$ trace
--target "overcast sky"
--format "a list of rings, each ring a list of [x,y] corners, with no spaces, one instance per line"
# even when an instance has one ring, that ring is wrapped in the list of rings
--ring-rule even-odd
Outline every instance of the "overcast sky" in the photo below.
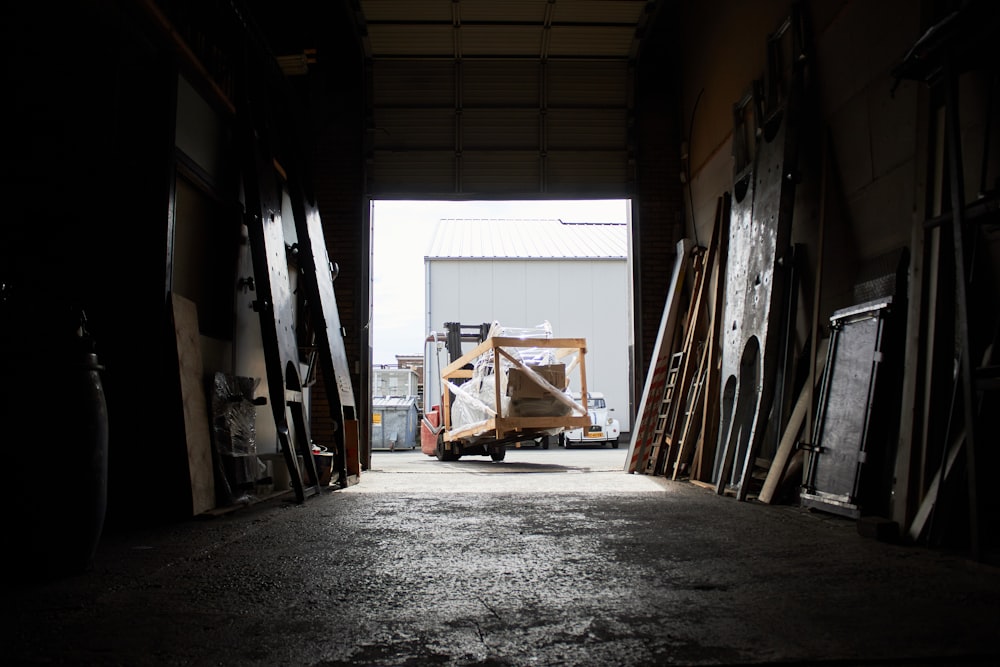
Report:
[[[376,201],[373,210],[373,364],[396,364],[396,354],[422,354],[422,342],[427,333],[424,329],[424,259],[438,221],[444,218],[527,219],[560,219],[567,222],[592,222],[625,223],[627,219],[627,202],[623,200],[590,200],[586,201],[517,201],[449,202],[407,201]]]

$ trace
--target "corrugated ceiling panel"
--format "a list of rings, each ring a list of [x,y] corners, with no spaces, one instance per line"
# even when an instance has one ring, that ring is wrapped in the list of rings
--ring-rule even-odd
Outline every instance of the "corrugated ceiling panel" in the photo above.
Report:
[[[461,165],[461,192],[489,194],[518,192],[538,192],[540,179],[540,160],[537,151],[487,151],[467,150],[462,152]]]
[[[542,48],[542,31],[539,26],[523,25],[463,25],[460,31],[461,56],[465,57],[486,56],[520,56],[529,55],[537,58]]]
[[[453,28],[450,24],[444,25],[425,24],[413,25],[387,24],[369,26],[368,35],[372,51],[380,57],[407,56],[437,56],[450,57],[454,54],[453,40]]]
[[[579,148],[613,150],[622,150],[627,144],[627,114],[625,109],[550,109],[546,115],[546,147],[550,150]]]
[[[451,21],[453,0],[362,0],[361,6],[367,21],[371,22],[384,21]]]
[[[376,151],[373,155],[373,164],[368,174],[368,189],[374,195],[394,195],[404,192],[431,194],[451,193],[455,188],[455,158],[453,153],[436,151]]]
[[[546,168],[547,185],[550,189],[561,192],[569,188],[588,186],[604,186],[622,184],[623,188],[627,180],[628,155],[626,151],[562,151],[552,150],[547,153]],[[623,190],[620,196],[626,196]]]
[[[629,54],[633,52],[636,28],[649,4],[645,0],[359,0],[368,23],[368,46],[372,59],[373,138],[368,181],[372,194],[399,196],[414,194],[509,196],[539,193],[548,196],[627,196],[630,182],[628,166]]]
[[[459,0],[458,5],[462,21],[496,21],[500,19],[512,22],[532,22],[541,23],[544,19],[546,8],[549,0]]]
[[[569,1],[557,0],[553,7],[553,22],[618,23],[636,25],[645,10],[648,0],[573,0]]]
[[[546,65],[546,88],[549,106],[612,106],[627,107],[627,101],[629,74],[627,62],[586,62],[552,61]]]
[[[374,110],[375,130],[373,139],[375,150],[428,150],[453,149],[455,139],[455,115],[451,109],[391,109],[382,107]]]
[[[633,39],[635,30],[634,26],[619,27],[557,26],[552,28],[548,49],[549,56],[554,57],[564,56],[581,57],[622,57],[623,52],[627,54]]]
[[[469,60],[461,64],[461,85],[463,104],[466,108],[474,106],[497,106],[499,102],[508,107],[539,105],[541,66],[537,61],[494,61]]]
[[[368,22],[391,21],[450,21],[456,4],[462,21],[496,21],[500,19],[513,22],[542,22],[550,0],[362,0],[360,4]],[[645,9],[648,0],[556,0],[552,5],[552,14],[554,22],[629,23],[636,24]]]
[[[454,109],[455,90],[454,64],[450,61],[430,61],[408,62],[386,60],[373,63],[373,102],[375,107],[386,106],[433,106]]]
[[[462,151],[478,149],[516,149],[537,150],[539,138],[540,115],[537,110],[466,109],[461,116]]]

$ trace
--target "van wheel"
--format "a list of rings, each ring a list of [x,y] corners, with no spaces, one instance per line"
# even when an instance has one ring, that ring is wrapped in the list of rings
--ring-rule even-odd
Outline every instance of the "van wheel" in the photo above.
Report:
[[[618,438],[614,440],[610,441],[611,448],[616,449],[618,448],[619,444]]]
[[[546,435],[542,437],[541,442],[541,448],[546,450],[549,449],[550,445],[550,435]]]

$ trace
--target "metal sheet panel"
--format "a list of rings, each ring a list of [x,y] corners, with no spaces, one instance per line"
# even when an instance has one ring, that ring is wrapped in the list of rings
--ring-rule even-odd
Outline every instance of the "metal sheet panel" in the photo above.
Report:
[[[422,0],[418,3],[411,0],[363,0],[360,4],[369,23],[406,21],[450,21],[452,16],[453,0]]]
[[[461,115],[461,146],[463,151],[478,149],[513,149],[533,152],[537,150],[540,128],[542,121],[537,109],[467,109]],[[535,160],[534,154],[530,159]]]
[[[588,195],[612,198],[628,196],[625,185],[628,179],[628,153],[624,149],[619,151],[568,151],[549,150],[547,157],[546,185],[548,192],[572,193],[578,196]]]
[[[553,22],[569,22],[576,23],[581,22],[611,24],[617,23],[634,25],[638,23],[648,3],[644,0],[575,0],[571,2],[558,2],[553,9]]]
[[[627,141],[627,113],[624,108],[610,109],[550,109],[545,117],[545,142],[548,150],[561,149],[567,150],[580,149],[599,149],[609,151],[622,150]]]
[[[432,56],[451,57],[454,53],[453,38],[454,28],[449,24],[388,24],[390,25],[370,26],[368,37],[372,51],[384,58]]]
[[[543,67],[540,63],[532,60],[517,61],[503,60],[466,60],[461,65],[461,84],[462,104],[463,108],[484,107],[497,107],[499,102],[506,108],[528,107],[538,108],[542,92],[541,84]]]
[[[442,219],[436,227],[426,257],[430,259],[451,258],[472,261],[487,259],[624,259],[627,255],[627,226],[623,224],[603,224],[597,220],[589,223],[568,223],[555,219]]]
[[[374,108],[376,112],[382,107],[388,106],[398,108],[432,107],[454,109],[455,92],[455,71],[453,63],[449,61],[423,61],[417,64],[409,64],[401,61],[385,60],[375,62],[372,68],[373,84],[372,91]]]
[[[880,420],[896,418],[878,400],[894,378],[881,376],[880,370],[887,351],[886,330],[892,299],[888,298],[835,312],[831,319],[831,338],[826,371],[819,400],[817,421],[813,437],[814,451],[810,451],[803,491],[800,495],[802,505],[858,518],[874,494],[864,494],[863,477],[882,474],[868,469],[877,466],[888,444],[877,426]]]
[[[608,107],[627,108],[629,104],[628,99],[628,89],[630,77],[629,67],[627,61],[567,61],[553,60],[546,63],[546,86],[547,102],[550,107]]]
[[[375,112],[376,131],[373,138],[375,150],[407,151],[444,150],[453,153],[456,120],[454,112],[449,109],[407,109],[383,108]],[[453,155],[446,155],[447,160]]]
[[[548,47],[548,55],[552,57],[568,56],[573,57],[618,57],[628,52],[633,40],[635,29],[634,25],[618,26],[599,25],[601,26],[553,26],[550,30],[551,35]]]
[[[537,26],[525,25],[463,25],[457,33],[460,37],[458,44],[460,49],[459,54],[464,57],[486,56],[490,57],[497,56],[501,57],[522,56],[527,53],[537,54],[541,46],[541,32]]]
[[[456,170],[454,151],[413,150],[395,151],[382,150],[373,152],[373,165],[369,172],[368,188],[370,192],[376,195],[389,195],[401,192],[437,194],[453,192],[455,188]]]
[[[516,151],[512,150],[468,150],[462,152],[460,191],[469,193],[496,194],[514,191],[534,192],[539,190],[542,168],[537,150]]]
[[[512,196],[629,196],[628,146],[630,59],[635,50],[638,27],[648,8],[647,0],[586,0],[553,3],[540,0],[511,0],[501,3],[485,0],[464,0],[418,3],[399,0],[364,0],[359,4],[366,21],[366,40],[371,59],[373,153],[369,157],[369,194],[376,197],[429,196],[505,197]]]

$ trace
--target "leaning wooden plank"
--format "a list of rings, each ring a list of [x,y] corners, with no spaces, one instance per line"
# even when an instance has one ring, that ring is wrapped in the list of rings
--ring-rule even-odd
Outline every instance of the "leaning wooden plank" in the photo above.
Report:
[[[696,445],[692,440],[698,439],[704,407],[704,391],[709,351],[706,347],[700,356],[699,366],[693,384],[694,392],[691,398],[691,408],[684,421],[679,440],[677,456],[673,466],[672,479],[677,480],[679,476],[689,468],[690,460]]]
[[[705,481],[710,481],[714,465],[718,442],[720,426],[719,414],[722,388],[721,381],[721,359],[717,350],[713,349],[705,381],[704,402],[701,427],[696,448],[698,452],[697,463],[694,467],[690,476],[694,479]],[[716,331],[716,337],[713,341],[721,338],[720,334]]]
[[[187,456],[190,486],[192,515],[198,515],[216,506],[211,444],[210,424],[199,335],[197,308],[195,303],[177,294],[170,294],[180,384],[184,434]]]
[[[626,473],[645,472],[657,417],[657,411],[662,399],[673,349],[673,338],[680,305],[680,294],[683,287],[691,248],[695,245],[691,239],[682,239],[677,245],[674,268],[658,334],[637,412],[635,434],[631,440],[625,467]]]
[[[924,532],[927,523],[938,500],[942,476],[946,481],[949,476],[961,450],[965,443],[965,433],[964,428],[955,438],[948,449],[943,469],[933,476],[931,483],[922,501],[908,530],[908,536],[914,542],[918,541]]]
[[[713,296],[710,334],[706,342],[707,361],[701,426],[696,444],[694,461],[691,467],[690,480],[706,481],[706,475],[710,476],[713,467],[719,427],[719,404],[721,388],[721,368],[722,356],[721,343],[724,338],[723,323],[732,206],[731,195],[727,191],[722,198],[722,216],[720,222],[717,252],[717,262],[714,268],[715,284]]]
[[[801,392],[794,407],[769,468],[761,491],[758,495],[758,501],[769,505],[772,501],[776,490],[785,473],[790,458],[810,408],[815,386],[810,390],[807,385]],[[817,366],[824,367],[828,343],[819,347]],[[819,385],[822,376],[815,376],[814,384]]]
[[[706,249],[698,247],[693,252],[694,277],[690,302],[686,320],[686,329],[682,345],[683,359],[675,389],[675,397],[671,404],[670,428],[668,432],[667,441],[671,444],[662,452],[663,462],[659,468],[664,475],[669,475],[674,471],[679,451],[682,446],[681,433],[684,423],[684,413],[688,403],[695,364],[700,358],[694,352],[695,341],[701,329],[701,312],[702,296],[708,267]]]
[[[695,356],[693,352],[694,343],[697,335],[702,332],[702,322],[705,318],[703,311],[707,306],[706,294],[715,268],[720,236],[729,203],[725,197],[720,197],[717,202],[712,235],[707,249],[701,258],[700,269],[697,274],[688,321],[688,330],[685,342],[685,362],[681,375],[683,391],[677,410],[678,418],[687,403],[688,386],[693,382],[696,393],[692,400],[696,404],[700,399],[708,345],[701,355],[697,355],[698,368],[694,369]],[[698,412],[696,407],[682,419],[675,418],[670,440],[677,443],[669,454],[670,461],[665,470],[670,470],[673,479],[677,479],[680,468],[687,465],[692,447],[688,441],[692,433],[691,429],[693,413]],[[709,315],[710,327],[714,326],[714,318]]]
[[[905,525],[910,513],[916,488],[916,466],[918,459],[914,446],[914,432],[919,414],[917,391],[921,362],[923,330],[920,325],[926,297],[924,286],[924,244],[926,232],[921,221],[916,221],[912,227],[909,265],[906,328],[904,348],[903,376],[901,386],[900,418],[893,479],[894,483],[890,499],[890,516],[899,525]]]

